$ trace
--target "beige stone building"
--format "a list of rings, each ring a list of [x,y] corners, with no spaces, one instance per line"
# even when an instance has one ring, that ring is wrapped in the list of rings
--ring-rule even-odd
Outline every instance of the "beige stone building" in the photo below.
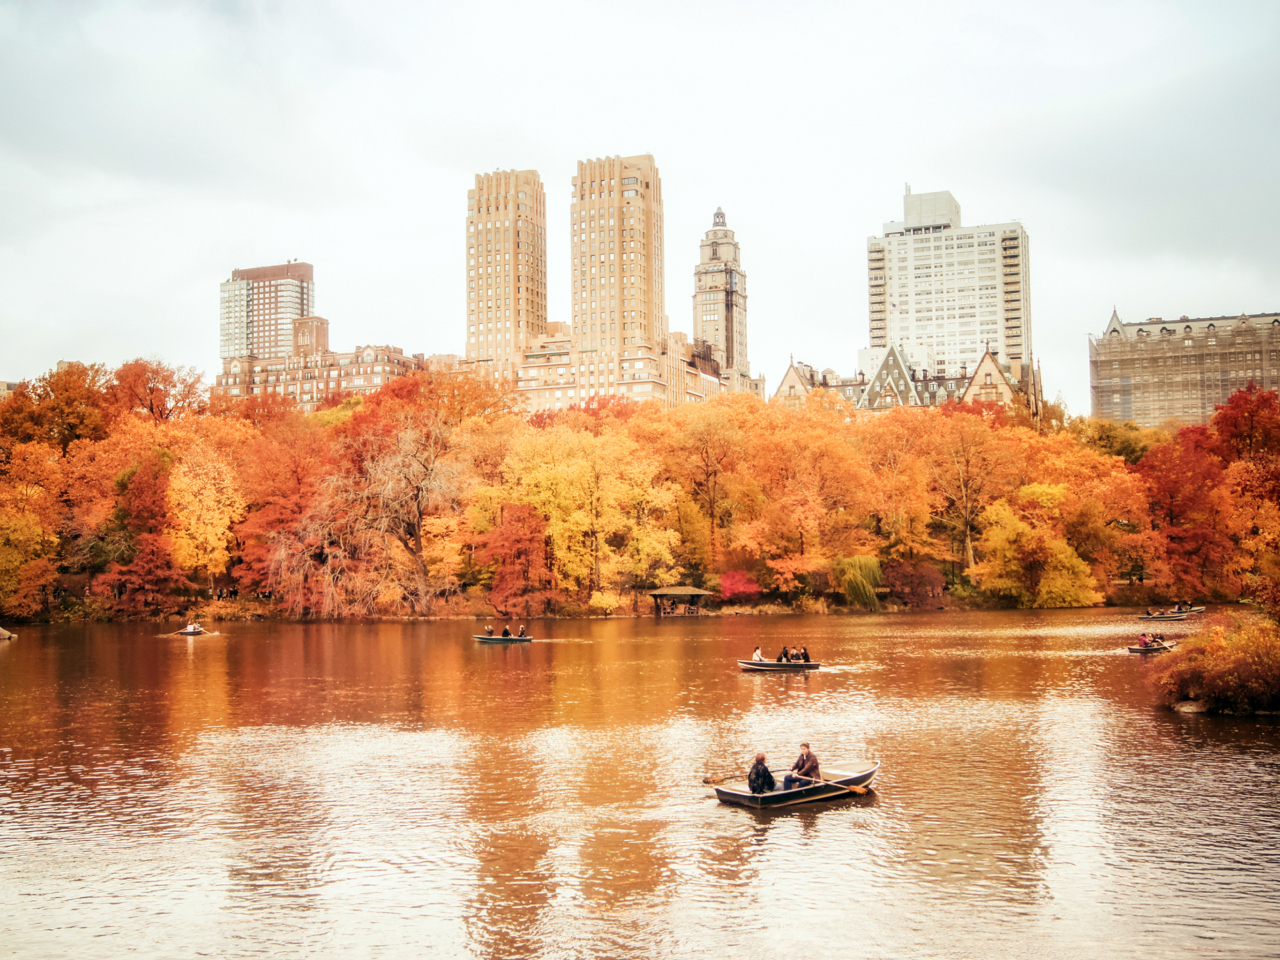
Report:
[[[699,260],[694,269],[693,313],[692,318],[695,344],[706,344],[719,367],[723,392],[749,392],[764,397],[764,379],[751,377],[748,347],[747,297],[746,274],[741,265],[741,251],[734,232],[727,227],[726,215],[717,207],[711,228],[700,243]]]
[[[493,376],[514,378],[526,352],[547,334],[546,201],[539,175],[535,170],[512,170],[476,175],[474,188],[469,190],[465,237],[466,255],[466,361]]]
[[[418,370],[453,370],[459,367],[459,358],[453,355],[426,357],[422,354],[406,356],[400,348],[388,345],[360,346],[349,352],[335,353],[329,349],[329,320],[319,317],[304,317],[292,321],[289,356],[264,358],[250,356],[225,358],[222,363],[222,372],[216,377],[212,392],[236,398],[275,393],[296,400],[302,412],[313,412],[326,398],[344,394],[373,392],[392,380]]]
[[[287,356],[291,353],[292,321],[300,317],[313,316],[316,312],[314,269],[311,264],[292,261],[281,265],[234,270],[230,278],[220,285],[220,358],[225,360],[235,357],[252,355],[262,359]]]
[[[662,179],[651,154],[580,161],[573,182],[569,216],[571,268],[571,333],[581,350],[597,349],[602,355],[633,356],[640,347],[659,348],[666,333]]]
[[[1092,416],[1150,427],[1173,421],[1196,425],[1208,422],[1218,405],[1226,402],[1233,393],[1253,382],[1267,391],[1280,388],[1280,312],[1192,319],[1186,316],[1167,323],[1156,317],[1137,323],[1123,323],[1115,310],[1101,338],[1089,340]]]
[[[904,221],[885,223],[883,236],[868,238],[868,267],[870,310],[870,346],[930,347],[935,358],[934,373],[957,373],[963,364],[971,370],[988,347],[1005,362],[1032,363],[1029,238],[1021,223],[1011,222],[964,228],[961,223],[959,204],[948,191],[913,195],[908,186],[904,201]]]
[[[8,398],[19,386],[19,382],[4,381],[0,381],[0,402]]]

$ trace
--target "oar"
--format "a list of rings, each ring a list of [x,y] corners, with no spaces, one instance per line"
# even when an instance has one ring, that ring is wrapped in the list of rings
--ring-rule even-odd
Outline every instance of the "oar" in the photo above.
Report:
[[[823,779],[818,779],[794,775],[799,779],[804,779],[816,783],[823,783],[849,790],[851,792],[862,796],[868,792],[868,788],[860,786],[846,785]]]
[[[747,779],[748,774],[742,773],[734,774],[716,775],[704,777],[702,781],[705,784],[720,784]]]

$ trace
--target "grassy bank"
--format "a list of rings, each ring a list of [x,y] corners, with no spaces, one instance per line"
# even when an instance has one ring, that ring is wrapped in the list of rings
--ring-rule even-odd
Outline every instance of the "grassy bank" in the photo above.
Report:
[[[1162,655],[1155,669],[1154,681],[1162,701],[1170,707],[1181,701],[1200,701],[1213,713],[1249,714],[1280,709],[1280,625],[1273,623],[1236,624],[1211,626],[1206,632],[1184,640],[1172,653]]]

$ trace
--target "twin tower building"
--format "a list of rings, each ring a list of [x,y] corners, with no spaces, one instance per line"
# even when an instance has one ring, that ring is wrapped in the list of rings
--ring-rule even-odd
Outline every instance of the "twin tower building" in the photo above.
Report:
[[[652,155],[580,161],[569,209],[571,303],[569,319],[553,323],[548,312],[547,201],[538,172],[510,170],[478,175],[468,195],[465,234],[466,269],[465,348],[461,355],[409,355],[391,345],[358,346],[345,354],[328,348],[328,320],[316,315],[313,266],[300,262],[235,271],[221,287],[220,352],[223,368],[214,390],[234,397],[277,393],[294,399],[308,412],[338,396],[375,390],[391,379],[422,368],[459,368],[512,383],[530,411],[566,409],[604,396],[657,400],[671,407],[728,392],[764,393],[764,377],[751,377],[748,350],[746,279],[736,239],[719,209],[703,240],[693,282],[693,337],[670,330],[665,309],[667,286],[661,179]]]
[[[608,396],[658,400],[671,407],[726,392],[764,393],[764,378],[752,378],[748,358],[747,291],[737,242],[720,209],[705,236],[694,272],[693,337],[670,330],[665,308],[667,284],[661,178],[652,155],[579,161],[569,203],[570,316],[563,322],[549,320],[546,248],[548,203],[537,171],[502,171],[477,175],[468,199],[466,230],[466,341],[464,363],[497,378],[512,379],[531,410],[554,410]]]

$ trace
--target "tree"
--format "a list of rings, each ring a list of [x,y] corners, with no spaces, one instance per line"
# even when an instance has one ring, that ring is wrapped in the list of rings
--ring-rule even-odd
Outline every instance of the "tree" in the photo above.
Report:
[[[160,361],[139,358],[124,364],[116,370],[107,391],[110,403],[118,415],[131,414],[142,416],[156,422],[166,421],[185,415],[203,413],[207,407],[207,396],[201,373],[190,367],[172,367]]]
[[[477,559],[484,564],[493,564],[495,568],[489,598],[491,604],[502,614],[507,616],[522,610],[525,617],[546,613],[554,597],[551,587],[551,570],[548,564],[546,522],[528,504],[505,504],[500,508],[499,523],[475,538],[479,548]]]
[[[1066,607],[1092,605],[1102,599],[1088,567],[1060,534],[1060,505],[1066,493],[1062,487],[1032,483],[1021,488],[1011,500],[1000,499],[985,510],[982,519],[983,532],[979,544],[984,559],[969,569],[970,577],[987,593],[1012,599],[1020,607]]]
[[[64,364],[31,383],[21,383],[11,396],[0,404],[0,434],[21,442],[42,442],[57,447],[65,454],[75,440],[100,440],[106,437],[111,419],[108,394],[110,378],[101,364],[87,365],[73,362]]]

